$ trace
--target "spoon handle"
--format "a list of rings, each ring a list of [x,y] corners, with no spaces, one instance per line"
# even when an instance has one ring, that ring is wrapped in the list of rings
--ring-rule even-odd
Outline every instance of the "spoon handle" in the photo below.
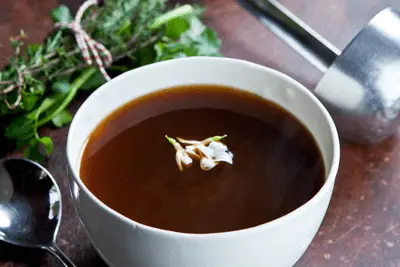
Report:
[[[45,248],[49,252],[62,263],[64,267],[76,267],[76,266],[64,253],[56,244],[54,244]]]

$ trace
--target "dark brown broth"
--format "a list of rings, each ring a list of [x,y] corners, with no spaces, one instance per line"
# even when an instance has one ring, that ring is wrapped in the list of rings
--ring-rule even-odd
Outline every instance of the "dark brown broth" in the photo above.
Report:
[[[191,233],[210,233],[237,230],[259,225],[275,219],[292,211],[310,200],[321,188],[325,177],[325,173],[321,154],[310,132],[290,114],[278,106],[255,95],[230,88],[217,86],[187,86],[157,92],[132,101],[111,114],[100,124],[90,137],[83,153],[80,173],[83,181],[92,193],[107,205],[118,212],[140,223],[163,229]],[[216,135],[228,134],[224,142],[234,154],[234,165],[222,164],[207,172],[201,170],[198,163],[182,172],[178,170],[175,160],[175,151],[165,138],[166,133],[170,136],[197,140]]]

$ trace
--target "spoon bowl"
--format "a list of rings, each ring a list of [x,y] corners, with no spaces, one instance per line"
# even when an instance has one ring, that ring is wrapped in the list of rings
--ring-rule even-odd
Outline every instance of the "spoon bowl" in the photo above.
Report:
[[[71,267],[75,266],[59,248],[56,244],[56,238],[61,220],[62,203],[60,190],[56,182],[50,173],[42,166],[32,161],[24,159],[13,158],[0,160],[0,240],[12,244],[25,247],[45,249],[58,259],[64,266]]]

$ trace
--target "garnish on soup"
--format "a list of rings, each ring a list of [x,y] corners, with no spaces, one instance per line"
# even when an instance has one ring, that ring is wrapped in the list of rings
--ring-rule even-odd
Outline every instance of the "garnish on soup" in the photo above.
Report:
[[[233,153],[229,151],[226,145],[220,141],[228,136],[227,135],[210,137],[205,139],[201,141],[193,140],[186,140],[182,138],[177,138],[177,140],[166,135],[166,139],[172,144],[176,151],[176,162],[180,171],[183,171],[183,167],[190,167],[194,160],[199,160],[201,169],[205,171],[209,171],[215,167],[219,164],[223,162],[230,164],[233,164]],[[184,149],[181,144],[186,145]]]

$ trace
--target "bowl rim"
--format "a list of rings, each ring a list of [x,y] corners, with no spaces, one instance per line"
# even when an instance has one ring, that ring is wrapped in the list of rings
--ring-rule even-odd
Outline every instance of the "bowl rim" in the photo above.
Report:
[[[178,236],[188,238],[204,238],[230,236],[247,234],[253,231],[263,231],[267,229],[275,227],[284,222],[289,221],[300,214],[308,210],[320,202],[326,195],[330,193],[330,187],[334,185],[339,166],[340,156],[340,145],[338,133],[334,122],[331,116],[325,107],[312,92],[300,83],[291,77],[277,70],[251,62],[245,60],[223,57],[218,57],[196,56],[169,60],[150,64],[145,66],[128,71],[114,78],[101,86],[89,96],[79,108],[75,115],[68,131],[66,146],[66,154],[68,163],[68,167],[71,173],[74,181],[97,205],[120,220],[137,228],[160,234],[172,236]],[[329,126],[330,138],[329,138],[333,145],[331,166],[324,183],[320,190],[308,201],[294,210],[285,215],[268,222],[255,226],[238,230],[210,233],[189,233],[163,229],[140,223],[129,218],[114,210],[108,206],[91,192],[82,181],[79,174],[71,161],[70,148],[73,142],[71,139],[72,133],[78,127],[77,122],[82,115],[87,105],[91,105],[95,95],[99,95],[109,87],[111,83],[115,83],[140,69],[142,71],[146,70],[150,72],[154,65],[167,65],[177,64],[187,61],[192,61],[204,64],[212,64],[217,61],[233,64],[240,64],[244,68],[257,69],[273,75],[280,79],[285,80],[290,83],[312,100],[322,113]],[[80,211],[77,207],[71,182],[69,184],[74,204],[77,209],[79,217],[81,217]],[[81,218],[81,222],[85,221]],[[318,147],[321,146],[317,143]]]

